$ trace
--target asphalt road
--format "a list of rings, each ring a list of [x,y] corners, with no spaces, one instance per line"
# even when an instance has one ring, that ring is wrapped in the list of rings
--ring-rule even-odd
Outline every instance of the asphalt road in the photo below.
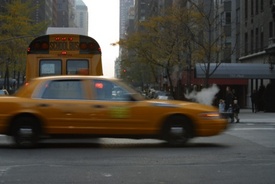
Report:
[[[108,183],[117,184],[127,184],[131,183],[136,184],[142,183],[147,184],[195,184],[199,183],[224,184],[242,184],[253,183],[275,184],[275,178],[274,174],[275,168],[275,128],[274,124],[264,123],[259,124],[251,123],[242,124],[242,123],[231,127],[228,131],[221,135],[207,138],[196,138],[190,141],[185,147],[179,148],[170,148],[162,141],[148,139],[142,140],[120,139],[69,140],[54,140],[43,142],[38,149],[15,149],[10,146],[9,141],[6,137],[0,136],[0,183],[18,183],[22,184],[26,183],[30,184],[45,183],[53,184],[68,183],[87,183],[104,184]]]

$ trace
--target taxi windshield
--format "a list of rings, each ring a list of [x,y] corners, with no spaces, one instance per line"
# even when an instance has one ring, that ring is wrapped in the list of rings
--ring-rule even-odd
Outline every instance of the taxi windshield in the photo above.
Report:
[[[125,83],[119,80],[118,79],[117,83],[126,90],[128,91],[128,93],[133,95],[135,99],[140,101],[141,100],[145,100],[145,99],[139,92],[125,84]]]

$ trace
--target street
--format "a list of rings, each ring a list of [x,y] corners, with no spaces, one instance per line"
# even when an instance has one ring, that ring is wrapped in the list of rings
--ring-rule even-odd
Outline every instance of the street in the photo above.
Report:
[[[238,124],[234,124],[228,131],[221,135],[207,138],[197,138],[190,141],[185,147],[179,148],[170,148],[161,141],[148,139],[143,140],[121,139],[68,140],[52,140],[43,142],[38,149],[16,149],[11,147],[7,137],[0,136],[0,183],[84,183],[159,183],[163,184],[168,183],[257,183],[275,183],[275,178],[274,174],[275,166],[275,124],[269,123],[242,123]]]

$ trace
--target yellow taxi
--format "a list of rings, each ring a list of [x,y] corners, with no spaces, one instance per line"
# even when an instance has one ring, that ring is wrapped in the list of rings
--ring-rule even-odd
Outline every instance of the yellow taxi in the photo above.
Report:
[[[20,88],[16,93],[11,96],[0,96],[0,134],[4,134],[12,137],[16,146],[21,147],[32,147],[36,145],[41,138],[70,137],[74,138],[83,136],[98,137],[135,138],[153,138],[167,141],[170,145],[177,146],[182,145],[187,142],[190,138],[201,136],[211,136],[216,135],[224,131],[227,127],[228,121],[221,117],[216,107],[186,101],[166,100],[146,100],[141,95],[118,79],[99,76],[53,76],[49,77],[43,77],[34,79],[30,82]]]

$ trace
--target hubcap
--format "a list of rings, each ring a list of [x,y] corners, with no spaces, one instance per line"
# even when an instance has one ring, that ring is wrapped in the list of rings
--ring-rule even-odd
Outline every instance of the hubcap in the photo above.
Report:
[[[171,127],[170,132],[172,135],[177,136],[182,136],[184,132],[184,131],[183,127]]]
[[[28,137],[32,136],[33,132],[34,131],[30,128],[20,128],[19,131],[20,136],[23,137]]]

